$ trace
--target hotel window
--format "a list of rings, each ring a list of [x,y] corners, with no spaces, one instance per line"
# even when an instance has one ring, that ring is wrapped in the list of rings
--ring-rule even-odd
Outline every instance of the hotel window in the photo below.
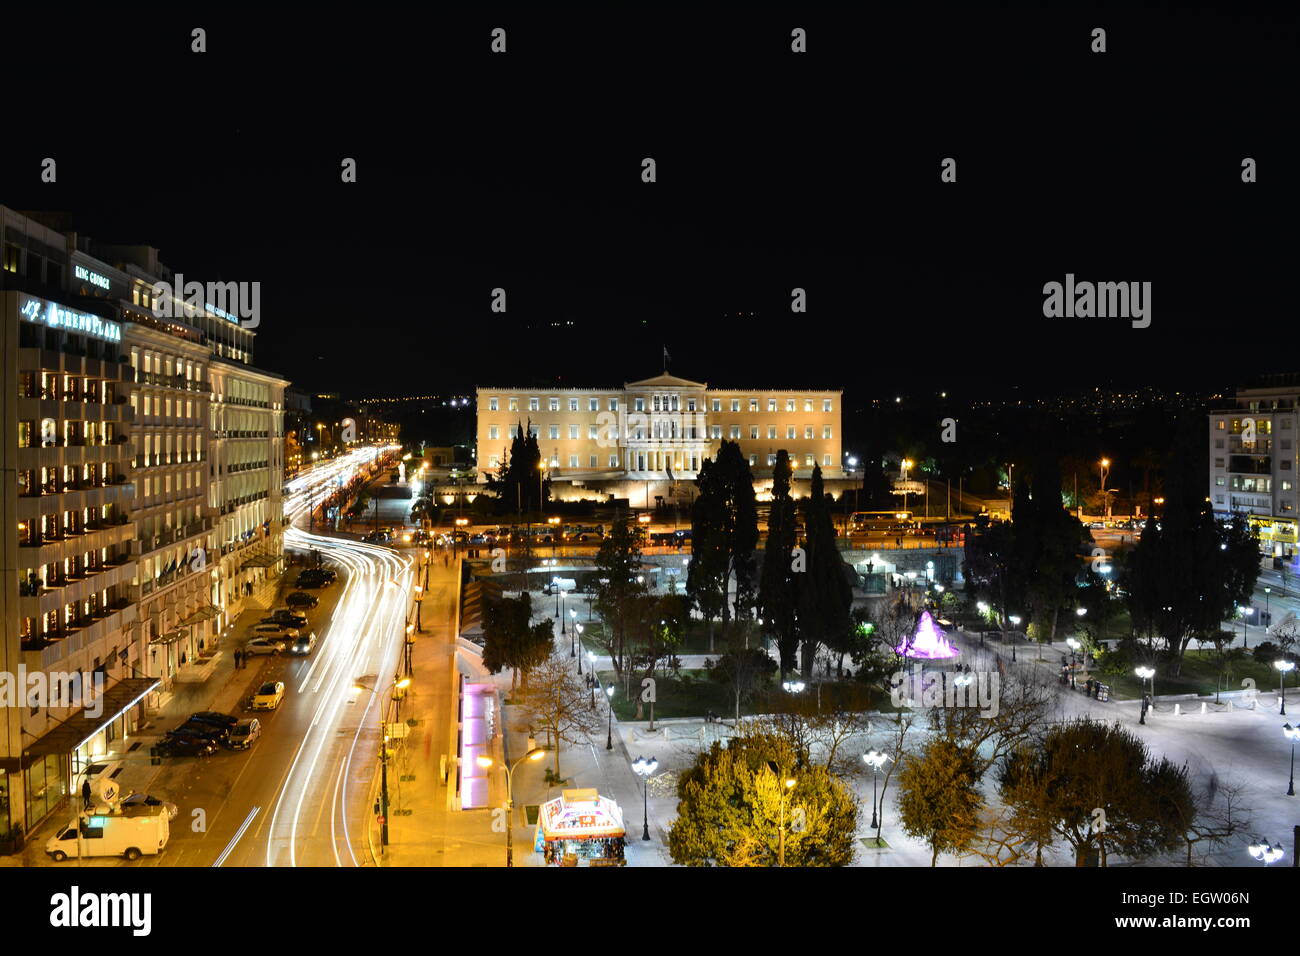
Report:
[[[759,426],[755,425],[750,426],[750,440],[759,439]]]
[[[777,426],[768,426],[768,440],[775,440],[777,436]]]
[[[553,424],[548,427],[549,438],[556,441],[559,437],[559,426]]]
[[[777,399],[768,399],[768,412],[777,412]]]
[[[811,454],[805,454],[805,466],[809,468],[814,467],[815,463],[815,456]]]
[[[609,429],[609,436],[611,440],[617,440],[619,436],[619,429],[617,425],[611,425]]]
[[[788,426],[787,431],[787,439],[792,440],[796,438],[796,430],[795,426]]]
[[[489,411],[498,411],[498,398],[493,397],[489,399]]]
[[[510,398],[508,407],[510,411],[518,411],[518,398]]]
[[[833,399],[823,399],[823,412],[833,412]]]
[[[574,412],[578,411],[578,398],[569,398],[569,410]]]
[[[691,398],[687,400],[687,410],[693,412],[697,411],[696,399]]]
[[[1293,489],[1293,484],[1291,480],[1280,480],[1280,490],[1283,492],[1291,492]]]
[[[1224,496],[1221,494],[1215,496],[1215,502],[1218,504],[1222,504],[1224,500]]]
[[[499,426],[495,425],[491,425],[489,428],[489,439],[493,440],[497,440],[499,437]]]
[[[653,410],[657,412],[663,410],[661,407],[661,397],[658,395],[653,395],[653,402],[652,406]]]
[[[710,407],[713,412],[719,412],[721,409],[721,401],[718,399],[712,399],[710,402]]]
[[[575,424],[571,424],[569,427],[569,440],[577,440],[579,437],[579,426]]]
[[[508,430],[509,438],[514,440],[518,435],[518,425],[510,425]]]
[[[730,425],[730,436],[732,440],[736,440],[740,438],[740,425]]]
[[[539,435],[539,430],[540,426],[536,424],[531,424],[528,429],[529,433],[533,438],[537,438]]]
[[[731,412],[740,412],[740,399],[731,399]]]
[[[569,467],[576,469],[578,466],[578,456],[575,454],[569,456]]]
[[[540,409],[539,398],[535,397],[531,397],[529,400],[529,411],[537,411]]]
[[[634,398],[634,410],[638,412],[644,412],[645,408],[645,402],[643,397]]]
[[[805,439],[809,440],[813,439],[814,435],[814,431],[813,426],[809,425],[805,427]]]
[[[553,397],[549,399],[548,408],[549,411],[558,411],[560,407],[559,399]]]
[[[751,454],[749,457],[749,463],[751,467],[757,465],[757,455]]]
[[[619,398],[609,398],[609,411],[619,411]]]
[[[594,454],[589,456],[589,468],[595,469],[598,465],[598,456]]]
[[[722,428],[719,424],[710,426],[711,432],[711,438],[715,440],[721,439],[722,435]]]
[[[796,409],[796,403],[794,399],[788,399],[786,402],[786,412],[794,412]]]
[[[500,464],[499,456],[490,456],[489,463],[490,468],[499,468]]]
[[[772,453],[767,454],[767,466],[774,466],[776,462],[776,454]]]
[[[804,405],[804,412],[813,412],[813,399],[806,399]]]
[[[825,425],[823,429],[823,439],[832,439],[832,425]]]
[[[1224,448],[1224,439],[1220,438],[1215,440],[1215,448],[1220,449]]]
[[[609,468],[619,468],[619,455],[616,453],[614,453],[609,455]]]
[[[599,399],[595,398],[591,398],[589,401],[589,411],[595,412],[599,410]]]
[[[751,398],[749,401],[749,412],[759,412],[759,400],[755,398]]]
[[[823,457],[823,467],[829,467],[831,464],[831,455],[825,454]]]
[[[598,425],[590,425],[588,429],[588,436],[590,440],[598,440]]]

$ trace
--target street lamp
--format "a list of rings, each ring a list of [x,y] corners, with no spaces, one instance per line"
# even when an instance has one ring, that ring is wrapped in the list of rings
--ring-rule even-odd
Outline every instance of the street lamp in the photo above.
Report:
[[[1012,638],[1013,654],[1013,662],[1017,661],[1016,654],[1017,644],[1015,630],[1021,622],[1021,617],[1012,614],[1008,619],[1013,626]]]
[[[651,840],[648,824],[648,778],[658,767],[657,759],[653,758],[638,757],[632,765],[634,771],[645,778],[644,791],[644,819],[642,840],[647,841]]]
[[[615,688],[612,683],[604,689],[609,700],[607,715],[607,742],[606,747],[607,751],[612,750],[612,698],[615,692]]]
[[[1110,518],[1109,500],[1106,496],[1106,490],[1105,486],[1111,462],[1108,458],[1103,458],[1099,461],[1101,481],[1101,492],[1103,499],[1103,506],[1105,510],[1105,517]]]
[[[877,777],[878,773],[886,761],[892,759],[888,754],[873,748],[862,755],[863,761],[873,769],[873,800],[871,828],[875,829],[879,827],[877,815],[878,792],[877,787]]]
[[[1150,681],[1150,695],[1152,702],[1154,699],[1154,682],[1155,668],[1146,666],[1140,666],[1134,669],[1135,675],[1139,677],[1141,681]],[[1142,703],[1140,715],[1140,724],[1145,725],[1145,716],[1147,709],[1147,704],[1145,700]]]
[[[1295,796],[1294,785],[1294,767],[1295,745],[1297,739],[1300,739],[1300,727],[1294,727],[1288,723],[1283,726],[1284,736],[1291,741],[1291,762],[1290,781],[1287,796]]]
[[[785,832],[784,821],[785,802],[787,794],[796,786],[797,780],[792,777],[786,777],[782,782],[782,787],[780,794],[779,834],[778,851],[778,867],[784,867]],[[775,762],[769,761],[769,767],[775,775],[779,772]]]
[[[903,485],[903,511],[907,511],[907,470],[912,467],[913,463],[911,460],[904,458],[900,464],[900,469],[901,481]]]
[[[513,867],[513,789],[512,782],[514,769],[525,760],[534,761],[541,759],[545,754],[545,750],[536,746],[536,741],[531,736],[528,740],[529,750],[512,765],[504,767],[506,775],[507,789],[506,814],[507,850],[507,867]],[[493,766],[494,762],[490,756],[481,755],[475,759],[479,767],[486,768]]]
[[[1274,661],[1273,666],[1279,671],[1280,683],[1279,695],[1280,697],[1280,715],[1286,716],[1285,703],[1285,675],[1295,667],[1295,662],[1284,659],[1279,659]]]
[[[1242,616],[1243,624],[1243,647],[1248,650],[1247,619],[1254,614],[1255,609],[1250,606],[1240,608]]]
[[[1284,856],[1284,850],[1280,843],[1270,846],[1266,840],[1260,840],[1248,846],[1248,851],[1253,858],[1262,862],[1267,866],[1280,859]]]

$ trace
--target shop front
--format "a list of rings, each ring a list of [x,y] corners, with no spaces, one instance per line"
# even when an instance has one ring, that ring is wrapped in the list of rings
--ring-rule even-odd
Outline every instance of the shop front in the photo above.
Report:
[[[533,849],[542,854],[547,866],[624,866],[625,831],[620,807],[612,799],[600,797],[596,789],[564,790],[562,796],[543,804],[540,811]]]

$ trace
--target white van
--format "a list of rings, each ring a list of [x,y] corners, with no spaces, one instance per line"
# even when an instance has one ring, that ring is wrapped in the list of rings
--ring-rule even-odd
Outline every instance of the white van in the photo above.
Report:
[[[85,814],[71,821],[46,842],[45,852],[57,863],[72,857],[122,856],[129,860],[137,860],[143,855],[156,855],[164,849],[169,839],[169,817],[164,807],[144,807],[148,812],[131,811],[113,814]]]

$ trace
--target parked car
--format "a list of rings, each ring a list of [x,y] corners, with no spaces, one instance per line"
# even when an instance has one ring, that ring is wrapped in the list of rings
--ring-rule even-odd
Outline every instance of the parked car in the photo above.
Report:
[[[308,632],[301,635],[292,642],[289,649],[290,653],[301,656],[309,654],[314,647],[316,640],[315,632]]]
[[[167,735],[155,745],[156,752],[161,756],[207,756],[216,751],[216,746],[212,741],[201,737]]]
[[[315,608],[319,603],[319,599],[311,595],[301,591],[296,591],[286,596],[286,603],[291,608]]]
[[[217,712],[200,712],[190,715],[189,722],[196,722],[209,723],[228,730],[239,723],[240,718],[230,715]]]
[[[261,619],[261,624],[273,624],[291,628],[301,628],[307,624],[307,617],[301,613],[286,608],[277,609],[270,615]]]
[[[168,732],[168,736],[181,737],[195,737],[210,740],[219,743],[228,733],[228,728],[200,721],[190,719],[172,731]]]
[[[367,534],[360,539],[365,543],[378,544],[387,543],[391,541],[391,537],[387,532],[379,531],[375,531]]]
[[[242,651],[247,655],[274,655],[282,652],[286,646],[284,641],[273,637],[256,637],[246,642]]]
[[[231,731],[226,741],[226,746],[232,749],[248,749],[260,738],[261,728],[260,722],[256,717],[239,721]]]
[[[168,801],[164,801],[145,793],[137,792],[131,794],[122,800],[120,806],[124,809],[143,807],[151,808],[160,807],[164,809],[169,820],[175,819],[178,813],[177,805]]]
[[[289,623],[266,620],[250,628],[249,637],[268,637],[274,639],[283,639],[297,637],[298,627]]]
[[[283,700],[285,687],[284,682],[265,682],[249,700],[249,707],[253,710],[275,710]]]

